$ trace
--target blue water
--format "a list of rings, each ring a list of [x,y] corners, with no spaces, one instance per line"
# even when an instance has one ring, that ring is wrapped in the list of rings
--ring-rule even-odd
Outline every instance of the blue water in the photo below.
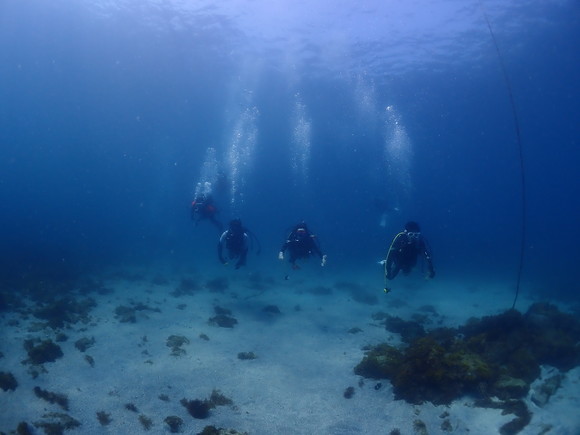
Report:
[[[467,284],[501,281],[515,288],[520,254],[522,215],[520,158],[509,93],[483,13],[488,15],[509,78],[520,125],[527,198],[525,252],[521,291],[577,299],[579,224],[580,101],[579,76],[580,9],[574,0],[533,1],[515,5],[502,1],[466,1],[357,2],[243,1],[197,2],[140,0],[78,1],[4,0],[0,5],[0,264],[4,277],[92,272],[112,266],[218,266],[215,251],[218,233],[206,221],[195,228],[189,219],[189,206],[198,183],[209,181],[216,173],[203,173],[208,148],[215,149],[215,164],[228,180],[225,186],[211,185],[224,222],[238,215],[259,238],[264,249],[260,257],[250,254],[248,270],[272,271],[288,227],[304,218],[319,237],[332,274],[347,270],[376,271],[379,288],[383,277],[375,263],[384,256],[391,238],[410,218],[419,222],[434,251],[437,280],[463,280]],[[384,226],[379,225],[383,213],[373,205],[379,197],[389,203]]]

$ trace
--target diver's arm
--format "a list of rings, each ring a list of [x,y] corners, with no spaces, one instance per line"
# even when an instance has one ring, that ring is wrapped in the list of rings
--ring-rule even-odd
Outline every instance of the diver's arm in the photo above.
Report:
[[[282,246],[280,249],[278,256],[279,261],[284,259],[284,253],[289,246],[289,245],[291,242],[290,240],[286,240],[286,241]]]
[[[314,236],[311,235],[310,238],[311,247],[311,251],[314,252],[321,258],[324,256],[317,241]]]
[[[327,255],[323,253],[318,242],[318,240],[314,238],[316,236],[311,236],[311,243],[312,247],[311,251],[315,252],[321,259],[321,266],[325,267],[327,260]]]
[[[280,252],[283,253],[287,250],[289,246],[292,242],[292,240],[288,239],[284,242],[284,243],[280,249]]]

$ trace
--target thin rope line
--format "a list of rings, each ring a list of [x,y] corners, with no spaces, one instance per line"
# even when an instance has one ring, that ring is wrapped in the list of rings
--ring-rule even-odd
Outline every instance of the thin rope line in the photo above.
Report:
[[[511,85],[507,70],[494,33],[487,15],[483,7],[481,0],[479,0],[479,4],[497,54],[503,76],[507,89],[513,117],[518,148],[520,167],[521,197],[521,238],[519,258],[519,262],[517,272],[516,291],[512,307],[514,309],[518,298],[523,268],[525,251],[527,219],[527,198],[523,147],[521,137],[519,120]]]

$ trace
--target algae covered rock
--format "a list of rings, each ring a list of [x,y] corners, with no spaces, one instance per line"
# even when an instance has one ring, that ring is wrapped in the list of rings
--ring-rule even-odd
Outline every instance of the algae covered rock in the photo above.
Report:
[[[563,379],[563,375],[561,373],[557,373],[542,380],[533,386],[532,390],[531,399],[533,403],[540,407],[542,407],[546,405],[551,397],[553,396],[560,387]]]
[[[3,391],[7,391],[11,390],[13,391],[17,388],[18,384],[17,380],[15,378],[12,373],[8,372],[0,372],[0,387]]]
[[[477,356],[457,346],[447,348],[429,336],[417,340],[405,350],[401,364],[392,379],[395,397],[417,404],[429,401],[435,404],[447,404],[464,394],[474,392],[480,383],[491,380],[492,369]]]
[[[89,313],[96,305],[96,301],[90,298],[79,300],[72,297],[65,297],[67,298],[55,299],[43,304],[39,307],[33,310],[32,314],[37,318],[46,321],[49,327],[54,329],[58,328],[62,328],[70,324],[74,324],[80,321],[87,323],[90,319]]]
[[[249,351],[251,352],[239,352],[237,356],[238,359],[243,360],[250,360],[257,359],[257,355],[253,352]]]
[[[513,398],[518,397],[522,397],[526,395],[529,389],[529,384],[525,381],[521,379],[515,378],[510,376],[502,375],[492,386],[493,394],[499,398],[504,400]]]
[[[43,364],[47,362],[54,362],[59,358],[63,357],[62,349],[50,339],[41,341],[37,339],[31,339],[24,342],[24,347],[27,352],[29,359],[26,361],[36,365]]]
[[[189,339],[183,336],[172,335],[167,338],[166,345],[172,349],[171,356],[182,356],[186,354],[186,351],[181,347],[184,345],[190,343]]]
[[[208,320],[208,324],[221,327],[228,328],[232,328],[239,322],[232,316],[232,312],[228,309],[216,306],[214,308],[216,315]]]
[[[79,351],[84,352],[95,344],[95,339],[94,337],[88,338],[89,337],[84,337],[80,339],[79,339],[75,342],[75,346]]]
[[[380,344],[368,351],[362,361],[354,369],[355,374],[368,378],[376,379],[391,378],[397,373],[402,362],[403,353],[396,348],[387,344]]]
[[[40,387],[36,386],[33,390],[36,396],[52,404],[56,404],[63,408],[63,409],[68,411],[69,407],[68,397],[64,394],[57,393],[46,390],[41,389]]]
[[[400,350],[386,344],[382,344],[370,350],[354,370],[356,374],[373,379],[387,378],[391,380],[396,398],[405,400],[410,403],[419,404],[428,401],[437,404],[447,404],[464,394],[476,392],[482,383],[488,383],[493,380],[497,370],[480,356],[470,351],[459,341],[448,343],[441,343],[432,336],[427,336],[416,340],[407,348]]]
[[[171,415],[173,416],[171,416],[165,417],[164,422],[167,426],[171,434],[172,433],[177,433],[181,432],[181,429],[183,425],[183,421],[180,417]]]
[[[428,401],[438,404],[447,404],[465,394],[472,394],[476,397],[487,398],[495,396],[505,400],[520,399],[528,393],[531,383],[540,376],[540,365],[549,364],[561,370],[566,370],[580,363],[580,322],[572,316],[561,312],[551,304],[533,304],[524,316],[516,310],[509,310],[499,315],[470,320],[465,326],[453,329],[439,328],[422,334],[418,326],[387,315],[385,324],[408,338],[408,346],[398,349],[383,343],[368,351],[362,360],[354,369],[355,373],[368,378],[386,378],[392,381],[395,397],[417,404]]]
[[[214,426],[206,426],[202,431],[197,434],[198,435],[248,435],[248,433],[246,432],[239,432],[233,429],[217,428]]]

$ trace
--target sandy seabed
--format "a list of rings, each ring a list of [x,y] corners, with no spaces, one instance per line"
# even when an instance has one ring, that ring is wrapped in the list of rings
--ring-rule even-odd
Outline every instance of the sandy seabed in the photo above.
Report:
[[[461,284],[436,280],[426,283],[402,278],[401,287],[386,295],[377,283],[354,279],[296,274],[289,280],[252,275],[245,271],[230,271],[212,284],[209,278],[183,276],[111,273],[96,278],[102,291],[75,296],[78,301],[91,297],[97,302],[86,318],[58,329],[43,326],[41,320],[20,310],[1,314],[0,371],[12,373],[19,384],[14,390],[0,391],[0,432],[9,433],[25,420],[36,434],[45,430],[33,424],[50,420],[49,413],[67,414],[81,424],[65,433],[100,434],[171,433],[165,419],[171,415],[182,419],[181,433],[200,433],[207,425],[255,434],[393,434],[494,434],[514,417],[497,410],[474,407],[472,398],[464,397],[448,406],[414,405],[395,399],[389,380],[363,379],[352,371],[364,355],[363,347],[384,342],[399,345],[400,335],[389,332],[371,316],[380,310],[407,320],[416,312],[427,313],[431,326],[458,326],[471,317],[499,314],[511,306],[513,292],[500,284],[467,287]],[[528,397],[525,401],[534,416],[522,434],[580,434],[580,368],[565,373],[561,387],[544,407],[537,407]],[[57,342],[64,356],[38,367],[26,362],[25,340],[54,340],[59,332],[66,334],[67,340]],[[212,408],[207,419],[194,419],[180,401],[211,398],[212,393],[232,401]],[[35,387],[68,397],[68,409],[39,398],[34,392]],[[208,321],[217,316],[216,307],[227,318],[238,321],[231,328]],[[135,321],[123,321],[119,306],[128,307]],[[522,296],[518,303],[522,312],[534,301]],[[110,422],[103,425],[97,417],[97,411],[108,415]],[[354,297],[353,288],[366,292],[362,298]],[[355,388],[351,398],[344,397],[347,387]],[[83,338],[88,345],[82,352],[77,344]],[[242,351],[255,359],[240,359]],[[196,287],[188,290],[183,281]]]

